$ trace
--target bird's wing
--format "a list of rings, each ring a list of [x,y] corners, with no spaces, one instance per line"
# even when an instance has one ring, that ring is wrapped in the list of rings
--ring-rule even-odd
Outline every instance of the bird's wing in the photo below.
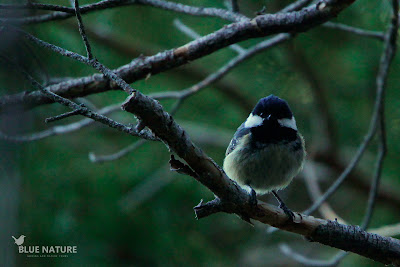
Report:
[[[226,151],[226,155],[225,156],[229,155],[236,147],[240,139],[241,139],[245,136],[250,133],[250,128],[248,128],[244,127],[244,123],[242,123],[235,133]]]

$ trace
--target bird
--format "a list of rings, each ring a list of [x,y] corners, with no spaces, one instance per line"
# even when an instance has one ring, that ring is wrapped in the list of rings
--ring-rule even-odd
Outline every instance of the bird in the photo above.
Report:
[[[298,131],[295,118],[288,104],[285,100],[274,95],[270,95],[260,99],[246,120],[239,127],[233,137],[226,151],[223,168],[228,177],[236,182],[249,192],[251,202],[256,205],[257,203],[257,195],[263,195],[272,192],[279,204],[279,206],[293,222],[294,215],[278,195],[277,191],[285,188],[290,184],[292,179],[302,170],[306,155],[305,144],[304,138]]]
[[[12,237],[14,240],[16,245],[20,246],[21,245],[24,243],[24,238],[27,236],[22,235],[18,238],[15,238],[13,235]]]

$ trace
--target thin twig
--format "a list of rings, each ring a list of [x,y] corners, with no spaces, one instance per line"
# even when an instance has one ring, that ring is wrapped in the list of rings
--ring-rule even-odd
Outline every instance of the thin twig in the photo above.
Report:
[[[141,5],[150,6],[162,9],[195,16],[217,17],[229,21],[239,21],[248,19],[246,16],[223,9],[202,7],[196,7],[168,1],[158,0],[104,0],[96,3],[85,5],[80,8],[80,13],[84,14],[95,11],[130,5]],[[75,10],[72,8],[54,5],[38,5],[35,3],[27,5],[0,5],[0,9],[3,8],[11,9],[15,7],[19,9],[37,9],[56,10],[53,13],[22,18],[13,18],[5,20],[3,19],[4,22],[18,24],[34,24],[51,21],[65,19],[75,15]]]
[[[78,23],[79,31],[85,46],[87,53],[88,60],[89,59],[93,59],[93,56],[91,51],[91,47],[86,34],[85,29],[80,12],[78,0],[74,0],[74,4],[76,16]]]
[[[386,145],[385,128],[383,120],[385,119],[381,116],[380,122],[380,126],[378,130],[379,142],[379,149],[377,161],[375,169],[375,173],[371,185],[370,192],[367,204],[366,211],[363,221],[361,224],[361,227],[366,230],[372,218],[372,214],[373,214],[377,196],[379,188],[382,172],[383,167],[383,163],[386,153]]]
[[[222,148],[226,148],[227,143],[228,144],[231,137],[231,132],[223,129],[219,129],[215,127],[209,128],[209,125],[204,125],[187,121],[181,121],[181,123],[188,131],[193,139],[198,143],[208,145],[216,146]],[[131,152],[137,149],[147,141],[143,140],[139,140],[115,153],[107,155],[102,155],[100,156],[96,155],[92,152],[89,153],[89,159],[93,162],[97,163],[98,162],[110,161],[117,160]],[[176,108],[172,107],[170,113],[173,114]],[[176,103],[182,102],[180,98]],[[1,137],[1,131],[0,133],[0,139]]]
[[[91,162],[95,163],[99,163],[109,161],[113,161],[119,159],[129,153],[137,149],[147,142],[147,141],[142,139],[126,147],[115,153],[106,155],[97,155],[92,152],[89,153],[89,158]]]
[[[287,6],[278,12],[280,13],[284,13],[289,12],[296,11],[302,8],[312,2],[312,0],[299,0]]]
[[[259,43],[251,48],[247,49],[245,53],[240,54],[231,60],[217,71],[213,73],[208,76],[203,80],[196,84],[184,90],[180,91],[173,91],[167,92],[155,93],[151,95],[154,98],[160,99],[175,98],[180,98],[184,99],[196,93],[210,84],[219,80],[240,63],[254,55],[262,51],[275,46],[291,38],[293,36],[289,34],[280,34],[272,38]]]
[[[77,110],[70,111],[56,116],[50,117],[45,119],[45,123],[49,123],[60,120],[73,116],[80,114],[81,110],[82,109],[75,109]]]
[[[86,118],[79,121],[69,124],[65,125],[55,126],[46,130],[30,134],[13,136],[8,135],[0,131],[0,138],[8,141],[17,142],[29,142],[36,141],[52,136],[70,133],[78,130],[90,125],[96,121],[89,118]],[[105,115],[115,111],[120,110],[121,104],[114,105],[108,106],[97,111],[98,114]]]
[[[384,41],[385,35],[384,33],[375,31],[371,31],[358,28],[346,25],[341,23],[327,22],[322,25],[322,26],[333,29],[336,29],[352,33],[361,36],[365,37],[369,37],[377,39],[381,41]]]
[[[40,10],[55,11],[64,12],[66,13],[75,14],[75,13],[74,9],[69,7],[59,5],[49,4],[35,3],[29,2],[31,3],[21,4],[0,4],[0,9],[11,10],[25,9],[26,10]]]
[[[348,253],[349,252],[340,252],[338,253],[338,257],[336,257],[330,260],[317,260],[308,258],[303,255],[292,250],[287,244],[283,243],[279,245],[279,247],[282,253],[296,261],[306,266],[319,267],[333,267],[337,265]]]

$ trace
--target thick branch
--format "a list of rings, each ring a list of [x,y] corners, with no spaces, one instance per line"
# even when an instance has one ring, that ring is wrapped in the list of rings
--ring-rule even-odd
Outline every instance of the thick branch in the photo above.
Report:
[[[251,20],[245,20],[235,23],[230,24],[215,32],[198,39],[178,48],[162,52],[152,56],[146,57],[140,57],[134,60],[130,63],[114,70],[115,74],[129,83],[142,79],[150,74],[153,75],[185,64],[196,59],[203,57],[232,44],[251,38],[266,36],[282,32],[288,32],[292,33],[305,31],[315,26],[323,23],[334,17],[355,0],[331,0],[311,6],[300,11],[281,14],[271,14],[259,16]],[[116,83],[110,83],[106,77],[100,74],[90,76],[72,80],[50,86],[47,89],[52,91],[61,96],[69,98],[73,98],[106,91],[117,88]],[[0,98],[0,112],[10,105],[22,104],[29,107],[50,103],[50,100],[37,90],[33,92],[25,92]]]
[[[225,199],[234,200],[241,202],[245,202],[248,198],[246,192],[237,185],[231,181],[215,163],[212,159],[207,156],[204,152],[193,144],[185,132],[162,107],[157,101],[136,91],[130,96],[122,106],[123,109],[134,114],[157,136],[167,145],[170,150],[174,151],[177,155],[185,160],[188,164],[199,176],[198,181],[206,186],[219,196],[224,196]]]
[[[319,226],[310,237],[315,241],[347,251],[351,251],[364,256],[386,264],[400,265],[400,240],[389,237],[384,237],[366,232],[358,226],[349,226],[330,221],[326,224]]]

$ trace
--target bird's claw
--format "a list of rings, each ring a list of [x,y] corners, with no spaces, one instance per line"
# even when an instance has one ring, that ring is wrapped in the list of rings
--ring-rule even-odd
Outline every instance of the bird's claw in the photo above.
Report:
[[[294,222],[295,216],[293,212],[282,202],[281,204],[280,202],[279,208],[281,208],[283,210],[290,220],[290,221]]]
[[[249,200],[249,204],[252,206],[257,206],[258,203],[256,193],[254,189],[250,187],[251,188]]]

